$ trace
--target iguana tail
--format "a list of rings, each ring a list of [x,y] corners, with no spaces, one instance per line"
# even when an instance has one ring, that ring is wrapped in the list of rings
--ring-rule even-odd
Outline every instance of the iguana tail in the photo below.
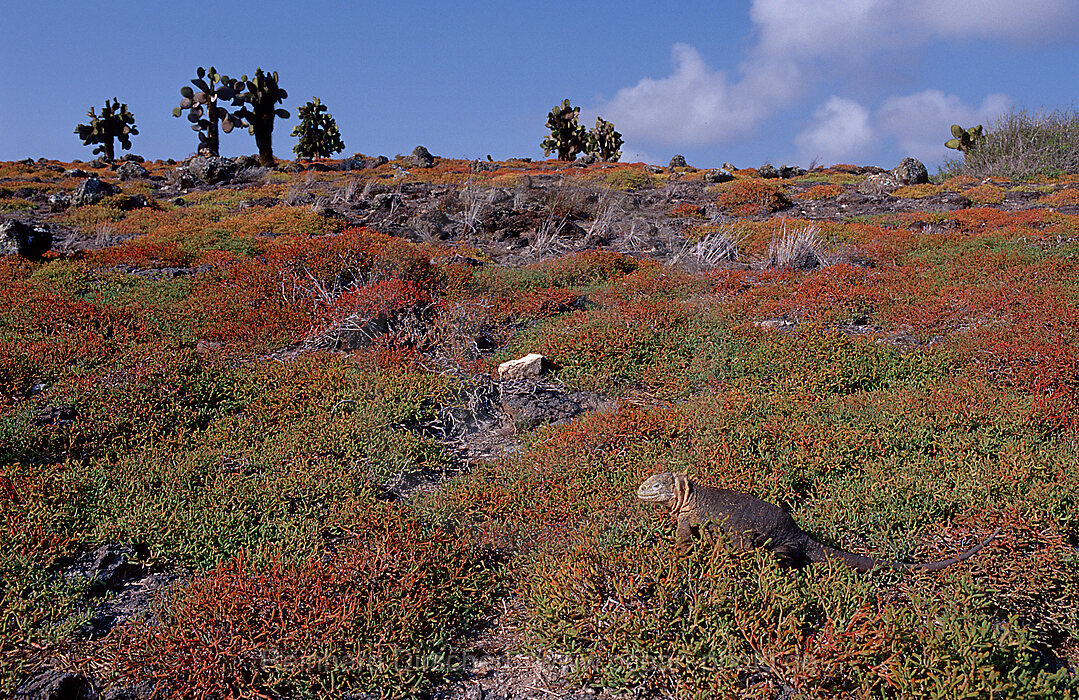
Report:
[[[819,562],[830,560],[839,560],[848,566],[860,571],[867,571],[876,567],[884,567],[903,570],[913,570],[936,571],[966,560],[976,554],[994,539],[1000,531],[999,526],[991,535],[980,543],[952,558],[938,562],[922,563],[892,562],[880,560],[832,548],[821,544],[809,538],[806,549],[806,555],[810,561]]]

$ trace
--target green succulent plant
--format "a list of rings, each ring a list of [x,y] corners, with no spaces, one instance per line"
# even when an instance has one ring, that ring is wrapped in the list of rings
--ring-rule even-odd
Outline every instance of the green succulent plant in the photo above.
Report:
[[[620,148],[623,144],[622,135],[614,128],[613,124],[597,117],[595,128],[588,133],[586,152],[595,155],[605,162],[617,162],[621,156]]]
[[[131,147],[130,136],[139,134],[133,115],[128,111],[126,103],[120,103],[115,97],[111,100],[106,100],[99,116],[93,107],[86,113],[90,120],[89,124],[77,124],[75,132],[85,145],[98,144],[92,153],[104,155],[105,160],[111,162],[115,158],[114,141],[118,139],[123,149],[128,151]]]
[[[578,125],[579,107],[571,107],[569,100],[565,99],[548,114],[546,126],[550,131],[550,136],[544,139],[541,143],[545,156],[557,151],[559,160],[571,161],[576,159],[577,154],[586,150],[588,143],[588,134],[584,127]]]
[[[333,154],[342,151],[345,147],[334,118],[316,96],[310,101],[298,109],[299,124],[292,130],[291,135],[300,139],[293,150],[297,157],[307,159],[329,157]]]
[[[249,81],[246,75],[241,77],[245,90],[238,98],[244,104],[237,113],[248,125],[249,132],[254,135],[259,153],[260,166],[271,167],[275,164],[272,149],[272,135],[275,116],[286,120],[290,116],[289,112],[275,106],[288,97],[288,92],[278,86],[278,72],[268,73],[259,68]]]
[[[227,105],[235,107],[241,104],[238,97],[245,84],[220,73],[212,66],[207,70],[200,66],[196,72],[197,78],[190,81],[197,91],[188,86],[183,86],[180,90],[182,98],[179,106],[172,110],[173,117],[180,117],[186,109],[192,130],[198,132],[199,144],[198,150],[207,152],[213,155],[219,155],[219,130],[229,134],[234,128],[246,126],[238,112],[230,112]]]
[[[971,127],[965,130],[958,124],[951,125],[951,132],[954,137],[946,142],[945,146],[965,153],[975,148],[984,137],[983,126],[979,125],[975,127]]]

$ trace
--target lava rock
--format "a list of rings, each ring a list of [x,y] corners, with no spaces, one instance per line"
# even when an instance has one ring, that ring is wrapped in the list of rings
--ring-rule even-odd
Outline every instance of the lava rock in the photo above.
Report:
[[[184,188],[200,185],[228,184],[239,170],[237,163],[231,159],[208,155],[197,155],[185,161],[174,171],[179,185]]]
[[[89,681],[81,675],[51,669],[47,669],[32,676],[14,690],[13,700],[89,700],[93,695]]]
[[[34,421],[36,425],[41,426],[53,425],[58,426],[66,426],[72,424],[77,418],[77,409],[72,405],[63,405],[59,406],[51,406],[40,409],[34,417]]]
[[[373,169],[390,161],[383,154],[376,157],[365,157],[358,154],[349,158],[343,159],[338,166],[340,170],[345,171]]]
[[[872,196],[877,196],[888,194],[902,186],[897,177],[887,173],[882,174],[872,174],[867,176],[858,186],[855,190],[859,193]]]
[[[684,156],[680,154],[675,154],[671,159],[668,167],[672,169],[677,168],[687,168],[688,166],[686,160]]]
[[[144,548],[130,544],[110,543],[102,546],[78,556],[64,571],[65,577],[73,581],[89,582],[92,594],[98,594],[122,588],[125,583],[139,577],[143,572],[143,567],[136,561],[147,554]]]
[[[447,215],[439,211],[423,211],[410,218],[407,225],[414,230],[424,238],[444,240],[450,238],[451,221]]]
[[[770,164],[766,164],[758,168],[758,175],[763,178],[771,179],[780,178],[780,172],[775,167]]]
[[[425,168],[433,167],[435,161],[435,157],[424,146],[420,145],[413,149],[412,154],[404,159],[408,164],[414,167]]]
[[[704,179],[706,182],[717,183],[722,183],[734,180],[734,176],[727,168],[720,168],[707,170],[704,175]]]
[[[909,185],[924,184],[929,182],[929,177],[925,165],[915,158],[909,157],[902,160],[897,167],[889,172],[901,185]]]
[[[116,169],[117,176],[119,180],[124,181],[131,179],[144,178],[148,176],[148,172],[146,168],[142,166],[139,162],[131,161],[125,162]]]
[[[787,179],[794,177],[798,177],[806,174],[806,169],[796,166],[783,165],[779,170],[780,178]]]
[[[70,206],[70,196],[68,193],[60,191],[49,195],[47,202],[55,209],[63,209]]]
[[[400,198],[397,193],[391,192],[378,193],[372,197],[371,205],[373,209],[390,208],[392,205],[400,203]]]
[[[137,194],[123,197],[118,199],[115,203],[116,207],[122,211],[131,211],[151,206],[150,202],[144,194]]]
[[[0,224],[0,255],[11,254],[18,254],[29,259],[39,259],[51,248],[53,240],[52,231],[45,225],[30,225],[14,219]]]
[[[78,206],[91,205],[96,203],[107,197],[119,192],[119,188],[107,182],[102,182],[97,176],[93,176],[79,183],[70,196],[70,202],[71,206]]]

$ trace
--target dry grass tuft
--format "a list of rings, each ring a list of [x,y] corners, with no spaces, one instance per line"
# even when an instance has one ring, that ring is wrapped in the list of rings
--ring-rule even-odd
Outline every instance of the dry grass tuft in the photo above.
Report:
[[[819,228],[814,224],[788,229],[784,223],[770,241],[766,262],[766,266],[770,268],[811,269],[826,264]]]

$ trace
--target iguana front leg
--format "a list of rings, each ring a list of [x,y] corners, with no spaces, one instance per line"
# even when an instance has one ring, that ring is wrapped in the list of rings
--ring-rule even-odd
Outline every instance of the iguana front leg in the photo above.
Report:
[[[694,533],[694,527],[687,518],[679,518],[677,521],[675,544],[676,550],[682,554],[689,550]]]

